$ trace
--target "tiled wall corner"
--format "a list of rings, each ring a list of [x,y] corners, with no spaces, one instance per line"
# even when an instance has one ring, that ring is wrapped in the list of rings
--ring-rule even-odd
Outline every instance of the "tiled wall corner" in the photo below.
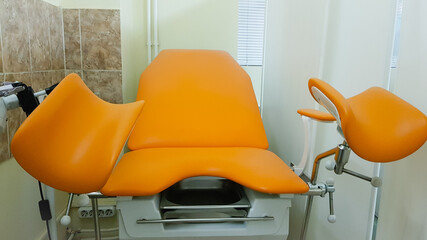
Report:
[[[58,7],[49,4],[41,0],[0,0],[0,60],[0,81],[19,81],[33,87],[35,91],[45,88],[62,79],[65,74],[64,63],[63,31],[62,10]],[[0,134],[0,162],[10,158],[11,154],[9,149],[11,140],[14,134],[26,117],[22,109],[14,109],[7,112],[7,132]]]

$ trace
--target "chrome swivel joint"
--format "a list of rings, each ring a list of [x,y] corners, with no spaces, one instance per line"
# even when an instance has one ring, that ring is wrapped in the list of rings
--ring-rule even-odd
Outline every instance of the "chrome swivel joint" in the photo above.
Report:
[[[382,180],[378,177],[372,177],[372,178],[345,168],[345,166],[348,162],[351,150],[351,149],[347,144],[345,141],[344,143],[339,145],[336,149],[335,157],[335,161],[328,161],[325,166],[327,170],[333,171],[337,174],[339,175],[343,173],[349,174],[350,175],[364,180],[370,182],[373,187],[380,187],[382,184]]]
[[[343,173],[344,169],[344,167],[348,162],[351,150],[351,149],[347,144],[345,141],[344,143],[337,146],[338,150],[335,156],[335,160],[336,164],[334,170],[335,173],[339,175]]]

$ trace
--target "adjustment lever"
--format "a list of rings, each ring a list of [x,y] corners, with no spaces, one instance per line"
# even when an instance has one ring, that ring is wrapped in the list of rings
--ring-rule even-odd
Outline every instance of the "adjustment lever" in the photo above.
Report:
[[[62,226],[67,226],[71,223],[70,212],[72,205],[73,199],[75,194],[73,193],[69,193],[69,196],[67,204],[66,212],[64,216],[62,217],[61,218],[60,222]],[[85,194],[80,194],[78,197],[78,203],[80,206],[84,206],[89,204],[89,197]]]
[[[61,225],[66,226],[70,224],[71,223],[71,219],[69,215],[72,204],[73,199],[74,195],[75,194],[71,193],[70,192],[67,204],[66,212],[64,216],[63,217],[62,216],[60,221]]]
[[[326,190],[329,194],[329,206],[330,214],[327,219],[329,223],[335,223],[336,221],[336,215],[334,214],[333,197],[333,193],[335,190],[334,183],[334,179],[332,178],[328,178],[326,182]]]
[[[354,176],[367,181],[370,182],[373,187],[381,187],[382,183],[382,182],[381,178],[377,177],[372,177],[372,178],[359,173],[353,171],[345,168],[344,169],[343,167],[342,172],[349,174],[349,175]],[[334,161],[331,160],[326,162],[325,167],[327,170],[331,171],[335,169],[336,165],[335,161]]]
[[[344,167],[343,172],[348,174],[359,178],[367,181],[370,182],[373,187],[380,187],[382,184],[382,180],[378,177],[374,177],[372,178],[359,173],[353,171],[345,168]]]

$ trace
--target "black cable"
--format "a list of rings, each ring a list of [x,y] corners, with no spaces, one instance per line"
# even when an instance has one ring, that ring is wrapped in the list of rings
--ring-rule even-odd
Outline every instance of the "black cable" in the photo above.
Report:
[[[44,200],[43,192],[41,183],[39,180],[38,182],[40,195],[42,200]]]
[[[45,220],[46,224],[48,239],[51,240],[51,236],[50,231],[48,220],[52,218],[51,217],[50,208],[48,200],[45,200],[44,197],[42,186],[40,181],[38,181],[39,190],[41,198],[41,200],[39,203],[40,212],[42,217],[42,220]],[[46,215],[47,213],[48,215],[48,216]],[[42,203],[44,204],[41,204]]]
[[[46,220],[46,225],[47,231],[48,239],[51,240],[51,236],[50,231],[48,220]]]

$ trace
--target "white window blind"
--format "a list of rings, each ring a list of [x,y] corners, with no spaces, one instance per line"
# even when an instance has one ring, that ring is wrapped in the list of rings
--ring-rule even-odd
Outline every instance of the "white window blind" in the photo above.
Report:
[[[266,0],[239,0],[238,13],[239,14],[238,21],[238,61],[240,65],[245,66],[262,66],[263,60],[264,29],[265,15],[266,4]]]
[[[394,39],[392,51],[391,68],[397,68],[398,54],[399,51],[400,35],[402,21],[403,9],[403,0],[398,0],[397,3],[396,16],[395,20],[394,33]]]

